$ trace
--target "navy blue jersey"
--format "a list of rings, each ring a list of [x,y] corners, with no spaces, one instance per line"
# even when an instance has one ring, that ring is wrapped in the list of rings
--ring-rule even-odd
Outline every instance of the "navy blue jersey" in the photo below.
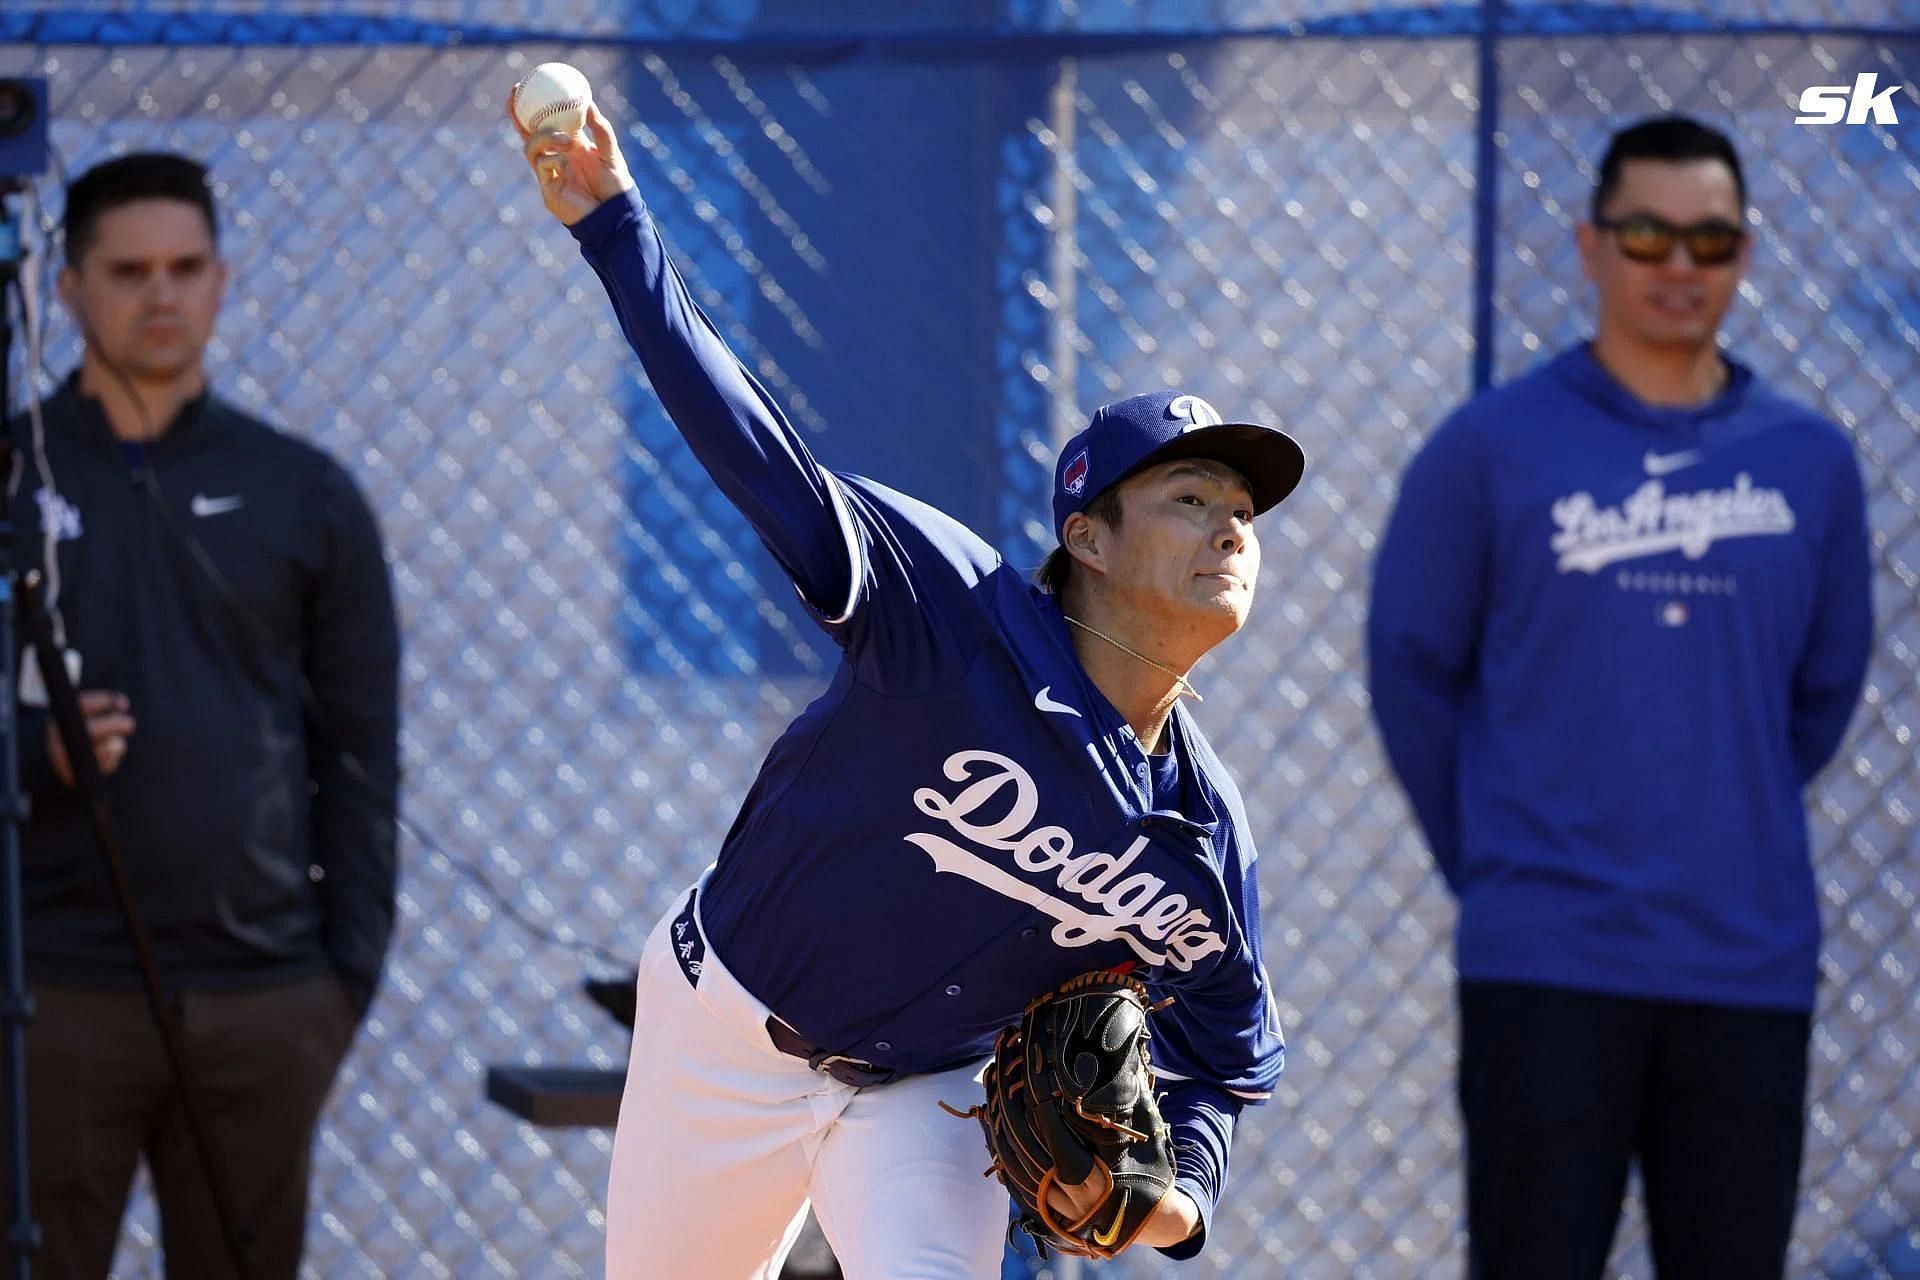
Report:
[[[822,468],[687,294],[637,196],[614,199],[573,227],[667,411],[710,474],[747,518],[845,655],[828,688],[776,741],[724,843],[700,905],[711,943],[752,994],[812,1041],[835,1052],[914,1072],[985,1057],[996,1034],[1038,993],[1087,970],[1125,965],[1176,1003],[1153,1019],[1155,1068],[1196,1091],[1169,1101],[1185,1186],[1210,1215],[1238,1103],[1268,1097],[1283,1064],[1282,1038],[1261,956],[1253,851],[1239,794],[1193,720],[1178,708],[1169,724],[1172,758],[1156,763],[1078,663],[1059,605],[956,520],[879,484]]]

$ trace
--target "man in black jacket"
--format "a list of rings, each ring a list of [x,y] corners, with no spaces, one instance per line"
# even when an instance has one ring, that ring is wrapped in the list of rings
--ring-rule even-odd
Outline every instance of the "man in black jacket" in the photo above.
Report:
[[[81,366],[44,407],[41,432],[22,419],[12,429],[28,455],[14,507],[20,564],[47,566],[51,607],[79,664],[83,708],[132,884],[234,1204],[251,1278],[295,1276],[302,1247],[314,1128],[330,1084],[378,983],[394,913],[398,639],[388,573],[374,516],[345,470],[318,450],[245,415],[209,393],[202,360],[227,281],[205,169],[182,156],[138,153],[94,167],[68,188],[60,296],[86,338]],[[67,756],[30,676],[22,682],[21,781],[33,807],[22,837],[28,978],[38,1011],[27,1037],[32,1206],[45,1236],[37,1274],[94,1280],[107,1274],[136,1163],[144,1156],[154,1178],[169,1277],[232,1275],[215,1207],[140,985],[133,949]]]

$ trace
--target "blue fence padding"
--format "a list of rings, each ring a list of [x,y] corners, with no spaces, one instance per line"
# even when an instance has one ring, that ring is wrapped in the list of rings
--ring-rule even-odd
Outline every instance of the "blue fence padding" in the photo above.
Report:
[[[1364,9],[1260,26],[1203,25],[1151,30],[1065,31],[995,24],[924,30],[762,29],[738,33],[702,28],[670,32],[644,26],[583,30],[546,26],[433,21],[387,15],[60,10],[0,13],[0,42],[148,46],[277,46],[402,45],[441,48],[558,44],[644,47],[662,52],[725,53],[730,57],[820,63],[866,58],[920,61],[1026,58],[1094,57],[1223,40],[1377,37],[1434,38],[1470,36],[1480,32],[1494,6],[1454,4]],[[1736,34],[1802,33],[1815,28],[1832,34],[1890,38],[1911,37],[1920,27],[1920,13],[1911,25],[1796,23],[1759,19],[1720,19],[1647,5],[1576,3],[1506,6],[1497,27],[1502,35],[1557,35],[1693,32]]]
[[[1049,76],[1037,65],[997,69],[992,92],[942,94],[936,71],[902,66],[863,69],[856,75],[814,68],[842,117],[860,124],[810,139],[803,168],[759,129],[725,128],[725,150],[784,224],[808,228],[802,241],[770,228],[693,127],[651,129],[664,154],[690,170],[687,196],[667,185],[649,193],[672,249],[717,296],[701,300],[748,367],[766,377],[762,354],[791,384],[769,388],[821,461],[934,502],[1009,551],[1017,563],[1038,562],[997,504],[1010,463],[997,438],[1006,392],[994,374],[1001,320],[994,282],[1005,248],[999,200],[999,140],[1044,106]],[[629,590],[650,606],[646,628],[628,630],[629,658],[640,672],[671,674],[671,662],[687,661],[703,674],[815,674],[830,667],[831,646],[803,612],[784,575],[677,442],[656,401],[639,389],[624,410],[649,468],[661,471],[724,539],[709,544],[644,499],[651,475],[630,474],[634,520],[686,579],[737,604],[726,570],[736,558],[786,620],[784,628],[751,607],[716,609],[730,620],[728,643],[700,642],[700,620],[681,618],[689,593],[662,578],[652,549],[629,545],[625,557]],[[630,73],[623,88],[641,120],[674,118],[667,84],[702,102],[724,97],[722,73],[700,59],[662,59],[662,75]],[[770,79],[758,87],[772,119],[800,119],[809,111],[793,83]],[[684,633],[666,647],[656,643],[656,629]]]
[[[1500,162],[1497,141],[1499,126],[1499,34],[1506,12],[1503,0],[1489,0],[1482,14],[1486,19],[1477,41],[1480,110],[1477,119],[1475,218],[1475,264],[1473,318],[1474,335],[1473,386],[1476,392],[1492,385],[1496,282],[1495,268],[1498,227],[1498,182]]]

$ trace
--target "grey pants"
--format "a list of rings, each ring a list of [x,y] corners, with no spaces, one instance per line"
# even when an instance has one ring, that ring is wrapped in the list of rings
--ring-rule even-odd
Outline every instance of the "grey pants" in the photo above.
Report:
[[[100,1280],[108,1274],[137,1163],[144,1156],[153,1177],[169,1280],[218,1280],[235,1275],[180,1098],[143,993],[37,986],[33,991],[38,1011],[26,1037],[31,1211],[43,1234],[33,1273],[44,1280]],[[223,1168],[238,1222],[251,1240],[246,1251],[248,1280],[291,1280],[297,1273],[304,1239],[313,1134],[323,1102],[357,1025],[349,1000],[332,976],[320,976],[290,985],[234,992],[186,992],[173,998],[210,1143]],[[0,1160],[0,1191],[6,1191],[11,1176]],[[9,1201],[0,1197],[0,1217],[10,1217]]]

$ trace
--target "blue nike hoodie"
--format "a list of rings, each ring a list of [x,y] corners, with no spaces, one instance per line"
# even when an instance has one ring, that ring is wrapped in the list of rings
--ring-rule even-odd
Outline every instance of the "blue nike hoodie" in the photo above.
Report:
[[[1838,748],[1859,693],[1872,643],[1871,582],[1863,487],[1849,440],[1829,422],[1773,393],[1737,362],[1722,394],[1696,409],[1648,407],[1613,379],[1582,345],[1453,413],[1411,463],[1376,563],[1369,626],[1370,692],[1384,744],[1447,883],[1459,899],[1458,968],[1462,978],[1529,982],[1612,994],[1793,1010],[1812,1008],[1820,929],[1801,791]]]

